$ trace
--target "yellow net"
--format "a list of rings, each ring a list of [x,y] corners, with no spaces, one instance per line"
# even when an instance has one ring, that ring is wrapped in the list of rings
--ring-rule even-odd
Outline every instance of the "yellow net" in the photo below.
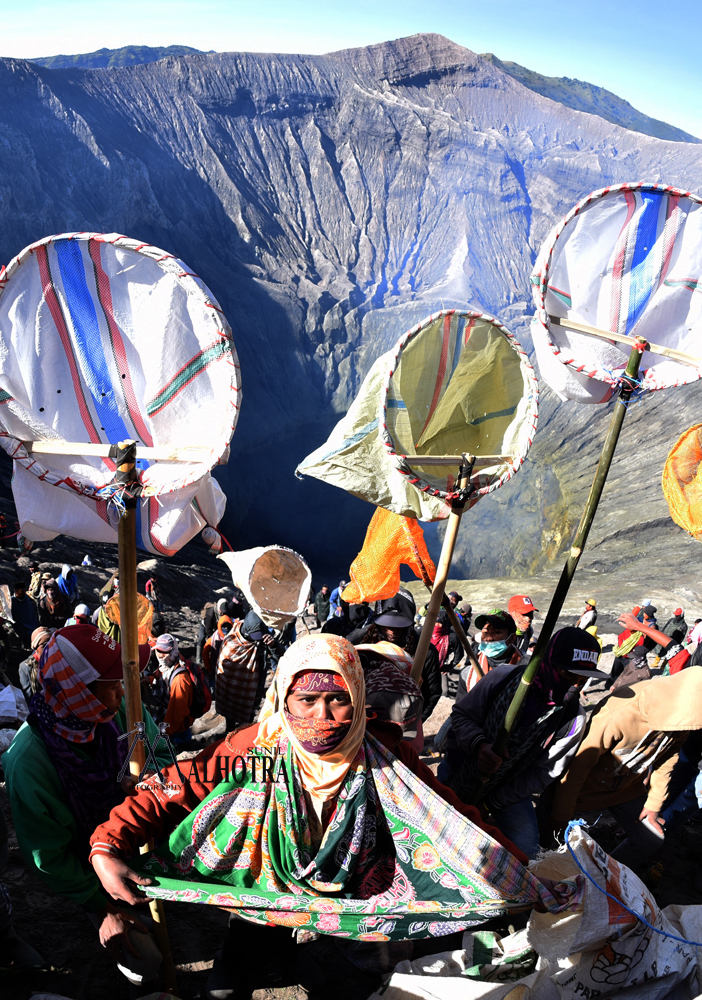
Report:
[[[342,593],[343,599],[352,604],[368,601],[383,600],[395,596],[400,588],[400,564],[406,564],[429,588],[433,583],[436,570],[427,550],[421,526],[416,519],[395,514],[383,508],[377,508],[368,527],[363,547],[350,568],[351,582]]]
[[[153,606],[142,594],[137,594],[138,640],[140,644],[145,644],[151,635],[151,629],[153,621]],[[115,625],[120,625],[120,617],[119,596],[115,595],[106,604],[104,610],[108,619]]]
[[[662,486],[672,519],[695,538],[702,541],[702,424],[697,424],[685,431],[670,451],[664,467],[662,479]]]

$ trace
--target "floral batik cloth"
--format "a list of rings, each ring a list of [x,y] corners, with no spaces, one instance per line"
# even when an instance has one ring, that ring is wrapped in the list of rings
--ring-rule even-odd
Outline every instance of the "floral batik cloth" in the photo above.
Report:
[[[583,888],[573,883],[568,904],[560,904],[512,854],[455,810],[372,736],[367,733],[349,768],[318,851],[313,852],[308,811],[295,755],[289,740],[281,739],[275,768],[266,770],[266,781],[249,779],[238,785],[233,778],[219,784],[154,853],[132,862],[134,868],[154,880],[145,890],[149,896],[230,907],[244,918],[364,941],[382,941],[442,936],[499,915],[530,909],[539,899],[554,913],[576,903]]]

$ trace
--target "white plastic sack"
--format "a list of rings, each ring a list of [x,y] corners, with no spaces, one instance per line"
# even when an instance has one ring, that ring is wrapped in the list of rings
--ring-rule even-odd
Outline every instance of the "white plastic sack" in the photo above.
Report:
[[[234,584],[238,587],[256,612],[267,625],[279,629],[304,613],[310,590],[311,572],[304,559],[290,548],[273,545],[235,552],[224,552],[217,557],[224,561],[230,570]]]
[[[311,475],[395,513],[431,522],[449,514],[448,500],[456,487],[457,462],[432,467],[405,460],[407,455],[435,456],[500,455],[494,464],[477,466],[472,481],[475,488],[472,504],[510,479],[522,465],[535,434],[538,406],[538,389],[533,369],[517,340],[496,320],[480,313],[445,310],[431,316],[405,333],[394,347],[373,364],[347,414],[337,424],[326,443],[304,459],[296,471],[298,475]]]
[[[138,544],[151,553],[170,555],[208,524],[216,524],[224,509],[225,497],[210,475],[211,468],[228,458],[228,447],[238,416],[240,400],[239,365],[229,326],[210,290],[184,263],[161,250],[114,234],[78,233],[48,237],[23,250],[0,274],[0,444],[15,460],[14,488],[22,535],[38,542],[62,533],[89,540],[117,542],[116,519],[111,504],[115,463],[110,458],[33,454],[22,443],[55,439],[76,443],[111,444],[134,438],[138,445],[204,449],[189,462],[139,461],[137,470],[143,493]]]
[[[702,201],[698,196],[664,185],[639,182],[617,185],[597,191],[582,199],[550,233],[539,253],[531,279],[536,312],[532,333],[540,374],[559,397],[589,404],[609,400],[627,363],[630,347],[563,328],[548,321],[550,315],[630,337],[640,336],[656,344],[702,358]],[[640,376],[644,390],[655,390],[689,383],[702,377],[701,369],[649,352],[643,352]]]
[[[527,929],[527,941],[538,957],[537,971],[515,982],[495,984],[492,973],[483,981],[467,979],[462,970],[473,956],[447,952],[398,966],[387,988],[368,1000],[508,1000],[613,1000],[698,1000],[702,994],[699,949],[653,932],[587,880],[581,905],[558,914],[531,913]],[[702,942],[702,906],[669,906],[660,911],[648,889],[633,872],[612,859],[579,827],[570,833],[570,842],[579,861],[598,886],[647,919],[652,926],[693,942]],[[536,875],[556,879],[574,879],[581,873],[568,852],[554,852],[529,867]],[[509,937],[501,944],[510,945]]]
[[[29,711],[24,694],[20,688],[10,684],[0,688],[0,722],[3,724],[10,720],[17,720],[24,722],[28,717]]]

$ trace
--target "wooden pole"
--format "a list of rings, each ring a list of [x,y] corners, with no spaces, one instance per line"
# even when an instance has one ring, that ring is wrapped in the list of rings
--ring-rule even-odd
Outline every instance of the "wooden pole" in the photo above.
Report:
[[[449,516],[431,597],[415,654],[410,676],[420,685],[425,661],[434,628],[442,602],[449,573],[459,527],[466,500],[453,502]],[[464,490],[468,487],[473,464],[462,464],[459,473],[459,489]]]
[[[455,631],[471,665],[477,674],[478,678],[482,678],[484,673],[474,653],[464,629],[448,598],[444,597],[442,602],[442,606],[447,612],[451,624]]]
[[[136,441],[122,441],[118,446],[116,483],[125,487],[122,497],[124,510],[118,524],[120,635],[126,710],[127,732],[133,733],[137,723],[143,721],[140,680],[138,631],[136,521],[138,514],[138,500],[132,489],[137,482],[136,469]],[[148,904],[152,919],[154,936],[162,956],[161,972],[164,986],[173,996],[178,996],[175,969],[171,952],[162,900],[151,899]],[[145,751],[143,741],[137,740],[130,763],[130,772],[136,781],[145,763]],[[153,849],[154,843],[150,842],[139,849],[143,855]]]
[[[613,341],[631,347],[632,343],[632,337],[596,328],[583,323],[566,318],[548,315],[550,325],[558,326],[564,329],[568,329],[604,340]],[[664,356],[697,368],[702,367],[702,358],[656,344],[647,342],[646,348],[649,352]],[[642,341],[641,337],[634,340]]]
[[[547,645],[553,632],[567,595],[590,531],[608,474],[627,408],[627,404],[635,388],[642,354],[648,347],[647,341],[637,339],[630,355],[619,396],[612,415],[608,432],[586,504],[569,554],[552,599],[532,656],[507,711],[503,725],[492,747],[494,753],[502,757],[506,749],[510,732],[519,716],[527,693],[540,665]]]

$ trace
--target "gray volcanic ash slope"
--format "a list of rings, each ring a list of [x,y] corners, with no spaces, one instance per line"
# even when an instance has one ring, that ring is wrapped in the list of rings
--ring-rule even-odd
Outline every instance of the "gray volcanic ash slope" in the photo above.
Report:
[[[190,55],[121,69],[52,70],[17,60],[0,59],[0,261],[44,234],[74,230],[118,231],[153,243],[184,258],[211,285],[231,321],[242,363],[243,407],[229,465],[220,475],[230,500],[223,528],[236,548],[271,541],[296,546],[319,570],[343,572],[360,545],[372,508],[324,484],[292,479],[294,464],[320,443],[350,401],[369,366],[407,327],[439,307],[474,305],[497,316],[528,346],[529,275],[538,247],[553,223],[581,196],[608,183],[644,178],[702,190],[698,146],[646,137],[541,97],[486,60],[438,35],[419,35],[375,46],[314,57],[239,53]],[[490,576],[537,570],[555,556],[577,517],[607,419],[606,409],[556,404],[546,393],[533,458],[515,480],[476,508],[463,532],[458,572]],[[600,519],[601,534],[632,531],[647,521],[649,540],[670,535],[676,554],[690,552],[685,535],[665,524],[658,477],[666,449],[679,431],[694,421],[695,387],[648,400],[632,413],[622,446],[621,487],[610,487]]]

